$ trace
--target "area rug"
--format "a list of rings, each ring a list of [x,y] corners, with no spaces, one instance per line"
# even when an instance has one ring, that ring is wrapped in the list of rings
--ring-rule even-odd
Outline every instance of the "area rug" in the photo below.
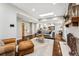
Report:
[[[37,42],[35,37],[34,39],[32,39],[33,44],[34,42],[34,52],[30,54],[24,55],[27,56],[52,56],[53,50],[53,45],[54,41],[49,39],[45,39],[44,42],[44,43]]]

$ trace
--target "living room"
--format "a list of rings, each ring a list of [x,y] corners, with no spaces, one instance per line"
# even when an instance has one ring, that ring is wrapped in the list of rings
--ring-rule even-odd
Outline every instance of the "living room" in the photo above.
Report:
[[[1,27],[0,32],[0,55],[3,56],[78,56],[79,54],[78,43],[79,45],[79,38],[78,40],[79,36],[79,28],[78,24],[79,24],[78,18],[79,19],[78,15],[79,11],[79,4],[77,3],[0,3],[0,29]],[[71,39],[72,39],[71,41],[67,41]],[[74,41],[73,39],[74,37]],[[72,44],[69,44],[70,43]]]

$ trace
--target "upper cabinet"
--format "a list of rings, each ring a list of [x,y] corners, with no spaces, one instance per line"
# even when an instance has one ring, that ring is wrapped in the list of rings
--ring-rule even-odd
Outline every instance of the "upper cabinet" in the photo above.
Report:
[[[66,18],[66,20],[65,25],[69,27],[69,25],[74,26],[79,26],[79,5],[77,5],[74,3],[70,3],[68,7],[68,13],[67,14],[68,18]]]
[[[65,22],[66,27],[73,26],[79,26],[79,17],[75,16],[71,17],[68,21]]]
[[[75,17],[77,16],[71,18],[71,22],[72,26],[79,26],[79,17]]]

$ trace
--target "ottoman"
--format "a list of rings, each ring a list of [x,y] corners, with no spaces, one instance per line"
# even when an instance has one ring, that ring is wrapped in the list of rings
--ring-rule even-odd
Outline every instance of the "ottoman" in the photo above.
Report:
[[[34,43],[33,45],[32,41],[28,40],[29,41],[21,41],[18,46],[18,55],[21,56],[31,53],[34,51]]]

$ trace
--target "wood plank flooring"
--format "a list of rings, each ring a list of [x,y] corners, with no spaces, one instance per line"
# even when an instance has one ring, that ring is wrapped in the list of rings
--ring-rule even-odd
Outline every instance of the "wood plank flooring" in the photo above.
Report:
[[[62,56],[61,48],[59,42],[59,41],[54,40],[53,50],[53,54],[51,55],[56,56]]]

